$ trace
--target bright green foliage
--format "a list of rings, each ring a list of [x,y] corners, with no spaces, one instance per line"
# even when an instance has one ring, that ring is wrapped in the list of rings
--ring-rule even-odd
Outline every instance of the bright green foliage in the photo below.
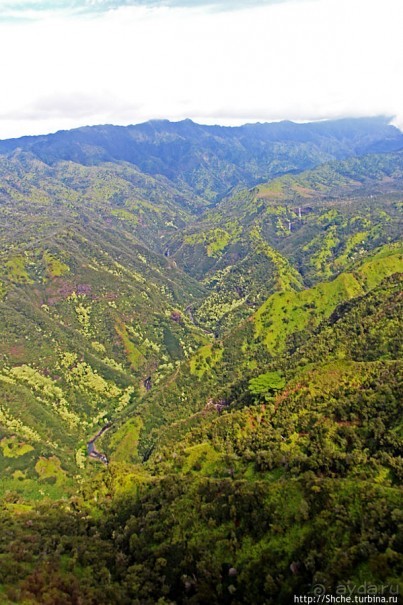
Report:
[[[65,482],[65,477],[66,473],[61,467],[61,462],[55,455],[50,458],[39,458],[35,466],[35,469],[39,476],[39,481],[47,481],[45,480],[53,481],[59,486]]]
[[[142,427],[142,423],[140,417],[136,417],[131,419],[117,430],[112,432],[110,436],[109,445],[110,450],[112,451],[111,460],[117,462],[121,460],[133,462],[138,462],[139,458],[137,449],[140,431]]]
[[[26,269],[26,260],[22,255],[13,257],[5,263],[6,271],[6,276],[11,282],[16,283],[28,283],[32,282]]]
[[[43,255],[43,259],[46,265],[46,269],[48,276],[52,278],[59,277],[67,273],[71,270],[67,265],[47,251],[45,251]]]
[[[208,257],[215,256],[220,256],[220,252],[225,249],[231,239],[231,234],[226,231],[222,229],[214,229],[209,232],[200,234],[196,234],[191,236],[187,236],[186,243],[191,244],[197,244],[201,243],[205,246],[207,255]]]
[[[293,333],[317,326],[325,318],[329,317],[339,303],[358,296],[368,289],[373,288],[381,282],[383,278],[396,272],[403,272],[403,257],[401,253],[393,254],[394,250],[387,247],[390,256],[382,256],[383,262],[374,259],[362,265],[353,273],[343,273],[330,282],[322,283],[310,289],[299,292],[279,293],[274,294],[257,312],[255,316],[256,331],[258,336],[263,336],[266,345],[272,354],[277,354],[283,352],[288,336]]]
[[[285,386],[286,382],[284,378],[277,372],[269,372],[262,374],[257,377],[250,380],[248,387],[251,394],[256,395],[271,396],[277,391],[281,389]]]
[[[200,378],[207,372],[221,359],[223,352],[221,348],[214,347],[214,348],[210,345],[206,345],[200,348],[197,352],[190,360],[190,373],[199,377]]]
[[[0,442],[0,448],[1,446],[3,456],[10,458],[17,458],[35,449],[32,446],[26,443],[19,443],[15,436],[8,438],[3,438]]]

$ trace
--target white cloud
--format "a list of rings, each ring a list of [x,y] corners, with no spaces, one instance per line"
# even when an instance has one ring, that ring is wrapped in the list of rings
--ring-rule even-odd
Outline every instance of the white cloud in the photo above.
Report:
[[[39,21],[0,24],[0,45],[2,92],[0,100],[0,138],[45,132],[87,124],[107,123],[126,124],[154,118],[182,119],[188,117],[200,122],[229,124],[278,119],[310,120],[344,116],[385,114],[397,116],[397,123],[403,125],[403,79],[403,46],[400,31],[400,0],[297,0],[283,3],[265,4],[236,11],[212,11],[204,8],[128,6],[91,16],[62,16],[52,11],[44,12]]]

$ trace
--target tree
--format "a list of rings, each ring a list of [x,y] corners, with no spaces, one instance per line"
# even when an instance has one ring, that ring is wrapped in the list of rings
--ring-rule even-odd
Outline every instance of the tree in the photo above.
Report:
[[[268,372],[250,380],[248,386],[249,391],[252,395],[256,395],[259,399],[261,395],[267,400],[271,398],[278,390],[282,389],[285,385],[285,380],[278,371],[271,371],[273,372]]]

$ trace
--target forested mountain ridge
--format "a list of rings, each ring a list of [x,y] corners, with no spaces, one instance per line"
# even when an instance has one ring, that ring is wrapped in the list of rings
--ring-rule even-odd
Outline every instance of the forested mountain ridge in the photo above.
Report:
[[[276,288],[287,288],[286,284],[312,285],[315,281],[332,278],[346,268],[351,262],[380,245],[398,239],[401,233],[401,189],[403,181],[403,153],[370,155],[331,163],[292,176],[286,175],[248,190],[242,190],[222,201],[197,221],[172,236],[169,247],[174,258],[188,274],[201,280],[212,291],[200,307],[194,309],[194,316],[222,330],[249,314],[251,306],[257,306]]]
[[[104,162],[129,162],[147,174],[165,176],[178,186],[187,187],[207,200],[216,201],[233,187],[250,186],[290,171],[298,171],[313,167],[326,161],[371,153],[396,151],[403,148],[403,136],[397,128],[389,125],[390,118],[375,118],[331,121],[303,124],[288,122],[253,124],[237,127],[203,126],[188,120],[173,123],[166,120],[156,120],[133,126],[121,127],[107,125],[82,128],[43,136],[27,137],[0,142],[0,154],[7,155],[18,149],[30,152],[37,158],[48,164],[54,164],[61,160],[68,160],[87,165],[94,165]]]
[[[2,467],[8,472],[2,488],[26,488],[32,495],[51,492],[63,493],[65,481],[60,491],[50,484],[37,491],[38,452],[49,456],[59,452],[54,462],[57,469],[61,459],[70,476],[82,465],[86,453],[85,442],[97,428],[144,389],[144,383],[151,373],[154,380],[173,369],[186,354],[206,341],[206,336],[189,321],[183,310],[193,299],[202,296],[203,287],[185,276],[165,254],[164,235],[187,223],[190,214],[183,208],[186,198],[165,181],[144,175],[131,166],[105,164],[95,167],[86,167],[67,162],[50,167],[24,153],[0,162],[2,173],[0,300],[1,326],[1,423],[6,432],[4,447],[8,446],[7,436],[16,434],[29,441],[21,461],[17,455],[2,457]]]
[[[400,132],[382,119],[299,125],[288,123],[253,125],[232,129],[162,121],[131,127],[97,127],[0,143],[0,463],[2,496],[0,555],[0,601],[5,603],[92,604],[288,604],[293,594],[311,594],[316,583],[332,592],[340,582],[397,584],[403,571],[401,514],[402,289],[403,257],[401,230],[403,167]],[[107,426],[95,445],[110,463],[92,459],[86,443]]]
[[[247,382],[266,367],[272,367],[277,370],[282,355],[298,347],[335,313],[339,305],[351,300],[355,301],[378,286],[386,278],[402,271],[403,249],[400,244],[395,246],[386,246],[371,257],[352,266],[350,272],[342,273],[332,281],[320,283],[308,289],[283,289],[271,295],[256,312],[221,339],[217,339],[212,343],[201,348],[177,369],[174,380],[169,378],[148,395],[137,411],[138,418],[135,431],[139,449],[140,458],[149,455],[159,438],[165,439],[167,425],[174,424],[173,434],[177,431],[178,422],[186,424],[186,417],[200,414],[207,407],[225,407],[246,388]],[[396,320],[391,330],[385,326],[392,343],[396,342],[392,329],[398,329],[397,308],[393,307]],[[134,448],[130,455],[135,459],[140,459]],[[344,357],[351,358],[348,349]],[[341,353],[336,358],[344,358]],[[397,351],[396,359],[401,354]]]

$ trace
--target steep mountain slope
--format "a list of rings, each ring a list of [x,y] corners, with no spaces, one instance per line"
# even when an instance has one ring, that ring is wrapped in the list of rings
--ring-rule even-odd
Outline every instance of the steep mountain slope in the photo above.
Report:
[[[9,500],[0,518],[7,537],[0,542],[4,571],[3,602],[74,602],[81,598],[93,604],[166,603],[288,604],[294,595],[333,594],[342,587],[354,594],[364,584],[388,586],[388,594],[398,594],[403,561],[399,553],[402,534],[399,481],[401,477],[401,418],[398,407],[402,397],[402,363],[395,358],[395,347],[369,350],[375,334],[379,345],[383,340],[397,344],[396,322],[401,323],[401,276],[394,275],[367,294],[341,307],[313,333],[306,335],[305,348],[320,362],[306,365],[298,351],[284,355],[276,361],[277,372],[284,371],[287,385],[278,392],[252,389],[251,380],[225,408],[208,407],[183,429],[167,431],[145,467],[135,466],[113,461],[98,479],[83,487],[82,497],[63,507],[43,506],[35,511],[20,509]],[[353,354],[346,357],[344,347],[347,333]],[[344,359],[337,359],[339,342]],[[133,440],[126,439],[126,448],[133,447]]]
[[[262,303],[273,291],[299,288],[336,275],[354,261],[381,244],[399,239],[402,227],[401,216],[401,189],[403,180],[403,153],[374,155],[324,165],[296,176],[287,175],[249,190],[240,191],[234,196],[224,200],[195,223],[173,237],[169,245],[171,253],[179,265],[192,276],[202,280],[211,292],[208,298],[192,311],[194,318],[211,326],[218,325],[221,333],[249,314],[251,309]]]
[[[189,199],[164,180],[144,175],[131,166],[106,164],[95,167],[80,166],[67,162],[50,167],[23,152],[12,158],[1,160],[2,188],[1,194],[0,333],[0,378],[2,397],[0,404],[3,454],[0,458],[3,490],[14,489],[38,497],[43,493],[61,495],[72,485],[70,480],[84,464],[86,453],[85,443],[109,418],[113,417],[149,386],[148,377],[152,374],[153,381],[173,370],[180,360],[206,341],[206,336],[189,321],[184,310],[189,303],[203,295],[203,287],[187,278],[164,253],[166,234],[187,223],[189,214],[185,207]]]
[[[29,137],[0,142],[0,154],[8,154],[17,149],[31,152],[36,157],[48,164],[66,160],[88,165],[98,164],[106,161],[124,161],[136,165],[143,172],[153,175],[163,175],[182,188],[187,187],[204,198],[215,201],[234,187],[249,186],[290,171],[307,169],[333,159],[339,159],[367,153],[396,151],[403,148],[403,136],[397,128],[388,125],[388,118],[372,118],[367,119],[343,120],[305,124],[286,122],[267,124],[253,124],[237,127],[202,126],[189,120],[173,123],[166,120],[154,121],[134,126],[120,127],[108,125],[82,128],[70,131],[62,131],[52,135]]]
[[[248,379],[268,365],[276,370],[279,363],[279,355],[303,342],[325,321],[329,319],[339,305],[351,300],[355,300],[379,285],[384,278],[403,271],[403,251],[400,245],[389,245],[352,267],[350,272],[342,273],[332,281],[320,283],[310,289],[298,290],[290,289],[275,293],[251,316],[230,332],[221,340],[217,340],[203,347],[177,369],[173,377],[169,377],[144,399],[144,403],[136,409],[138,417],[135,429],[137,448],[129,455],[136,459],[148,456],[160,438],[164,439],[167,434],[167,425],[172,424],[174,435],[181,431],[181,424],[186,427],[188,418],[195,419],[209,409],[224,408],[245,389]],[[394,343],[395,335],[388,333]]]
[[[318,588],[332,594],[342,585],[383,584],[395,589],[403,572],[401,499],[402,303],[403,252],[401,238],[403,154],[398,151],[402,136],[382,120],[307,125],[277,124],[228,129],[162,122],[121,129],[103,127],[0,143],[0,361],[0,602],[49,605],[166,605],[171,604],[288,605],[295,595],[315,595]],[[262,176],[375,150],[380,153],[334,161],[298,174],[288,174],[255,186]],[[211,201],[234,185],[240,188],[206,211]]]
[[[197,212],[206,205],[202,200],[189,192],[178,189],[163,177],[154,178],[144,174],[131,165],[122,163],[108,163],[95,166],[86,166],[70,162],[60,162],[50,167],[26,152],[16,152],[8,158],[0,157],[1,196],[3,216],[2,232],[6,238],[8,233],[15,239],[19,233],[31,235],[31,223],[17,230],[19,217],[26,222],[27,217],[35,221],[35,230],[40,229],[38,236],[47,237],[51,224],[65,221],[68,214],[86,224],[91,223],[89,213],[102,216],[115,224],[120,224],[123,230],[134,234],[138,240],[159,252],[164,251],[164,238],[189,222],[192,212]],[[47,220],[42,220],[44,212]]]
[[[334,163],[297,176],[286,176],[226,200],[195,223],[194,215],[204,202],[171,184],[164,178],[147,176],[128,163],[107,163],[89,167],[64,160],[50,166],[26,152],[19,151],[1,160],[2,263],[0,267],[1,301],[0,379],[4,396],[0,406],[5,452],[0,462],[7,475],[2,487],[40,496],[35,483],[43,466],[50,467],[40,492],[56,495],[66,490],[74,473],[92,470],[86,463],[86,443],[108,420],[128,417],[141,406],[143,410],[114,438],[122,459],[137,460],[149,454],[162,428],[200,412],[210,400],[225,401],[240,376],[280,353],[307,328],[313,329],[341,303],[364,293],[401,267],[401,250],[390,245],[369,259],[373,247],[398,237],[402,154],[387,154]],[[297,206],[303,210],[292,231],[278,227]],[[10,438],[17,439],[16,455],[10,455]],[[126,448],[133,438],[140,448]],[[333,281],[316,283],[338,274]]]

